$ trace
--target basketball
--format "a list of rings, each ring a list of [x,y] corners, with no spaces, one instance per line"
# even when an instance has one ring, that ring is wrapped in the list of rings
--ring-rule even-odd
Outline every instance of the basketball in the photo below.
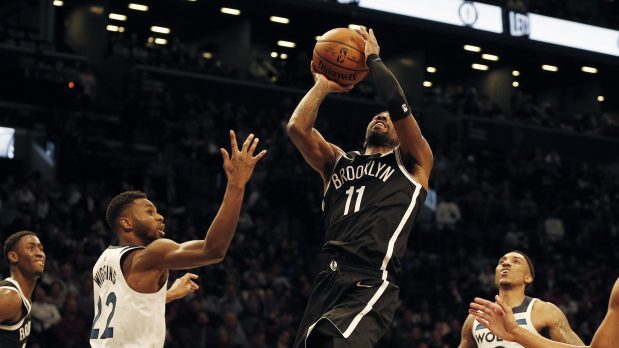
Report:
[[[335,28],[325,33],[318,39],[313,52],[313,67],[316,72],[322,74],[327,78],[343,86],[355,85],[364,79],[368,73],[368,69],[364,52],[365,44],[364,38],[359,34],[353,30],[346,28]]]

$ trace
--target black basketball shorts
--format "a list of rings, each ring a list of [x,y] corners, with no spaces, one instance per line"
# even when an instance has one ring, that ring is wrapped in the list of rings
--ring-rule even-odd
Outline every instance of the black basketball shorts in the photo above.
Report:
[[[386,276],[378,269],[372,269],[344,263],[335,259],[326,261],[326,269],[319,273],[313,288],[294,343],[294,348],[312,348],[312,342],[332,335],[335,347],[371,348],[384,335],[392,321],[398,304],[399,288],[393,281],[392,276]]]

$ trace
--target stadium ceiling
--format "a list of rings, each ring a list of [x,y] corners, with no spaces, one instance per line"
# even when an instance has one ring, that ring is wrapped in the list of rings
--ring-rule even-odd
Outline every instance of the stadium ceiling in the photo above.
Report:
[[[168,39],[179,38],[182,43],[201,49],[209,49],[209,38],[225,36],[237,26],[248,25],[251,45],[259,48],[266,52],[277,51],[291,57],[303,51],[309,58],[317,36],[335,27],[345,27],[351,24],[359,24],[374,28],[383,52],[390,57],[404,57],[415,52],[421,52],[425,59],[424,64],[438,68],[440,74],[435,75],[435,81],[439,81],[442,75],[454,80],[474,72],[473,64],[485,64],[491,69],[501,67],[522,71],[524,76],[533,74],[542,80],[548,77],[542,73],[542,65],[558,66],[559,72],[553,76],[559,82],[569,82],[575,79],[608,78],[619,75],[619,58],[611,56],[531,41],[459,26],[449,25],[416,18],[394,15],[330,1],[310,0],[263,0],[259,1],[241,0],[128,0],[86,1],[65,0],[59,14],[67,14],[74,6],[93,6],[103,10],[102,15],[106,16],[108,25],[123,26],[123,35],[136,36],[138,41],[145,42],[154,35]],[[480,53],[463,50],[464,45],[480,46]],[[153,26],[169,29],[169,33],[153,33]],[[277,43],[282,40],[294,43],[294,47],[283,47]],[[135,9],[137,4],[148,7],[147,11]],[[485,59],[493,56],[498,57],[498,61]],[[229,44],[234,45],[234,37],[230,36]],[[585,67],[595,69],[584,72]],[[274,21],[271,16],[282,18]],[[593,75],[590,71],[600,72]]]

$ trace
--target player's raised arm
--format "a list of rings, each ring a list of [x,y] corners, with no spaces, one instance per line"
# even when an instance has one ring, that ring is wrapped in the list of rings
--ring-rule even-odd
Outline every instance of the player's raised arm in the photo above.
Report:
[[[179,244],[169,239],[157,239],[146,247],[143,252],[136,256],[134,263],[134,268],[141,269],[188,269],[220,262],[224,259],[235,232],[239,217],[244,194],[245,185],[251,176],[258,161],[266,155],[266,150],[261,151],[258,155],[253,156],[259,141],[253,134],[249,135],[239,151],[234,131],[230,131],[231,149],[230,155],[224,148],[220,149],[223,157],[225,173],[228,181],[222,204],[207,233],[204,240],[186,242]]]
[[[379,55],[380,49],[376,38],[372,29],[367,30],[363,26],[356,31],[366,39],[365,54],[370,73],[381,98],[386,106],[397,133],[401,149],[404,156],[412,156],[414,164],[408,164],[405,157],[405,164],[410,172],[418,179],[423,186],[427,189],[429,176],[433,165],[433,155],[429,145],[421,133],[419,126],[412,114],[410,107],[406,99],[403,91],[398,81],[388,68],[384,65]]]
[[[323,75],[315,72],[310,63],[310,67],[315,81],[314,85],[305,95],[295,109],[287,125],[287,132],[295,146],[297,147],[308,164],[318,172],[320,173],[326,186],[329,174],[337,158],[343,151],[337,146],[326,141],[314,126],[319,107],[328,94],[336,92],[348,92],[353,86],[347,87],[343,87],[335,82],[329,80]]]
[[[566,343],[584,347],[584,343],[572,329],[565,315],[557,306],[550,302],[538,301],[535,305],[540,307],[535,309],[538,314],[542,321],[546,322],[550,339],[554,341]]]

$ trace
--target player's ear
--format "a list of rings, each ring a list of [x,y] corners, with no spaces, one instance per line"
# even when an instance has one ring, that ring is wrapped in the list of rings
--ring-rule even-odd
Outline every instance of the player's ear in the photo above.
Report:
[[[132,229],[132,223],[131,219],[126,216],[121,216],[119,220],[119,225],[123,230],[124,231],[128,231]]]
[[[525,279],[525,284],[529,285],[532,284],[533,280],[533,277],[530,275],[526,275],[524,281]]]
[[[9,251],[7,254],[7,258],[10,263],[15,263],[17,262],[19,258],[17,252],[13,251]]]

